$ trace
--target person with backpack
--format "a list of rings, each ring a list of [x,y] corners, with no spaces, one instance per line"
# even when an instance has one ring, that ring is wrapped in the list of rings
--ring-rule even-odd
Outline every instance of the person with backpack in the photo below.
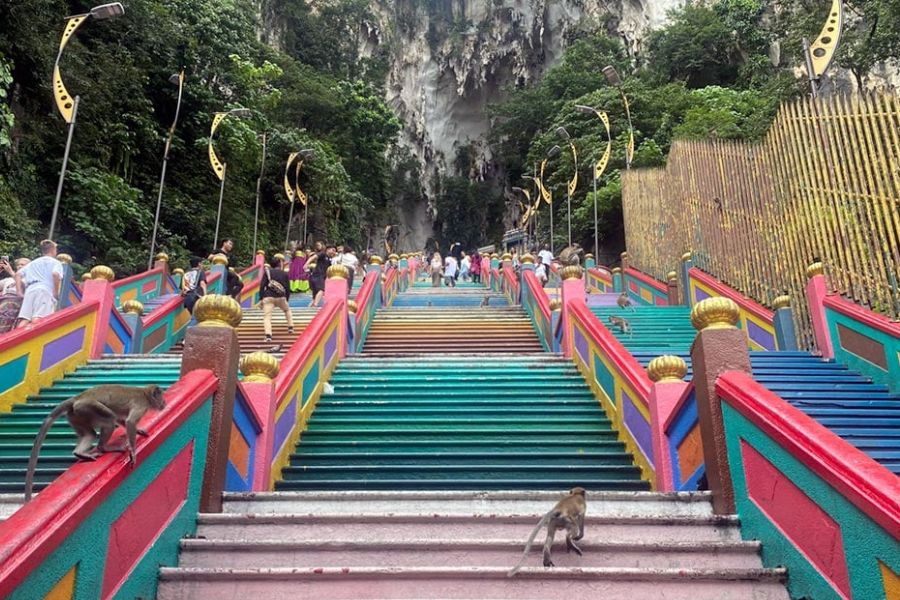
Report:
[[[288,327],[288,333],[293,334],[294,330],[291,310],[288,301],[290,294],[290,281],[289,274],[284,271],[282,259],[276,258],[272,267],[265,267],[260,286],[260,293],[263,316],[263,322],[266,342],[272,342],[272,333],[271,316],[273,307],[277,307],[284,312]]]
[[[200,257],[194,256],[190,258],[190,270],[183,275],[181,283],[181,294],[183,298],[183,305],[192,315],[195,303],[205,294],[207,288],[206,275]]]

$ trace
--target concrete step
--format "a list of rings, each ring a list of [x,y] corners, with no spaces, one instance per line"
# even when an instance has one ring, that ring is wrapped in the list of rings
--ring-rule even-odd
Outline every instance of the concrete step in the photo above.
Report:
[[[374,542],[343,538],[331,540],[306,542],[253,540],[230,541],[191,539],[182,541],[179,567],[185,568],[303,568],[312,565],[326,565],[330,567],[434,567],[446,565],[461,567],[512,567],[524,548],[524,539],[400,539],[390,542]],[[623,543],[601,540],[580,542],[579,546],[584,554],[566,553],[564,542],[558,537],[554,548],[553,559],[556,567],[587,568],[604,567],[658,569],[758,569],[763,567],[758,554],[761,544],[754,542],[721,542]],[[540,566],[541,544],[534,544],[526,565]]]
[[[201,568],[161,568],[158,600],[190,599],[197,600],[240,600],[252,595],[270,600],[323,597],[331,599],[479,598],[486,599],[515,598],[632,600],[636,598],[711,600],[788,600],[788,595],[782,583],[785,576],[784,570],[742,569],[559,568],[530,567],[522,570],[517,577],[509,579],[506,567],[359,567],[255,569]]]

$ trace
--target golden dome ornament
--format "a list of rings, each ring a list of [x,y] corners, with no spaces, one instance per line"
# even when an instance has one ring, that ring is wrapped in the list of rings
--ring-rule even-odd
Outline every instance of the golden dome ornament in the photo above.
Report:
[[[213,294],[202,296],[195,305],[193,315],[201,326],[210,326],[236,328],[242,320],[242,310],[238,302],[233,298],[226,295]]]
[[[700,331],[708,329],[734,329],[740,317],[740,308],[733,300],[723,297],[711,297],[703,300],[695,305],[691,312],[691,321],[694,328]]]
[[[91,278],[94,280],[102,279],[110,282],[114,281],[115,277],[114,271],[110,267],[103,265],[98,265],[93,267],[90,271]]]
[[[682,381],[687,372],[687,367],[686,363],[682,358],[672,355],[662,355],[651,360],[647,368],[648,375],[651,380],[655,382]]]
[[[124,313],[129,314],[135,314],[141,317],[144,313],[144,305],[140,301],[132,299],[127,301],[122,305],[122,309]]]
[[[329,279],[342,279],[349,280],[350,274],[349,268],[344,265],[338,264],[333,265],[329,266],[326,272],[326,277]]]
[[[277,358],[268,352],[257,351],[243,356],[240,360],[239,365],[239,369],[244,376],[242,381],[252,383],[271,383],[274,378],[278,375],[280,368]]]
[[[570,265],[563,268],[560,273],[561,280],[579,279],[583,277],[583,268],[580,266],[574,265]]]

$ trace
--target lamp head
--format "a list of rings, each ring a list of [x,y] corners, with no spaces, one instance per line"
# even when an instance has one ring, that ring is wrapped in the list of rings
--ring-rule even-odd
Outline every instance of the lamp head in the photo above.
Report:
[[[180,81],[180,75],[177,73],[171,75],[168,79],[169,83],[173,85],[179,85]]]
[[[579,112],[586,114],[594,114],[598,111],[594,108],[589,106],[583,105],[575,105],[575,109]]]
[[[602,71],[607,80],[610,85],[617,87],[621,86],[622,81],[616,69],[611,65],[610,65],[603,68]]]
[[[565,140],[568,141],[570,140],[570,137],[566,129],[562,126],[561,126],[556,129],[556,133]]]
[[[315,155],[315,149],[304,149],[299,151],[299,155],[305,160],[310,160],[314,159]]]
[[[547,153],[547,158],[551,158],[555,157],[559,154],[561,150],[559,146],[558,145],[554,145]]]
[[[252,116],[252,110],[247,108],[236,108],[229,111],[228,112],[230,115],[241,118],[247,118]]]
[[[114,2],[96,6],[89,10],[89,14],[92,20],[104,20],[119,17],[123,15],[125,11],[123,5],[119,2]]]

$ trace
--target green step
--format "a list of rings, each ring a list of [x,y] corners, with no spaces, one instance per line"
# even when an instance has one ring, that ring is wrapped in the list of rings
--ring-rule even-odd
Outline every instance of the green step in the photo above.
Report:
[[[566,467],[573,464],[587,463],[591,465],[631,465],[630,457],[623,452],[592,453],[555,453],[544,451],[526,452],[473,452],[469,453],[451,452],[442,453],[436,452],[353,453],[307,454],[295,454],[291,456],[291,464],[296,467],[316,466],[320,467],[353,465],[358,466],[420,465],[452,465],[456,464],[477,465],[515,465],[532,462],[547,467],[553,466]]]
[[[563,490],[573,487],[573,479],[566,477],[550,477],[519,479],[502,479],[498,478],[472,479],[415,480],[401,479],[370,480],[360,479],[353,480],[309,477],[300,480],[278,481],[275,486],[275,491],[326,490],[386,490],[390,491],[407,489],[428,490],[471,490],[475,491],[494,490]],[[650,491],[650,483],[642,480],[583,477],[574,482],[590,491]]]

